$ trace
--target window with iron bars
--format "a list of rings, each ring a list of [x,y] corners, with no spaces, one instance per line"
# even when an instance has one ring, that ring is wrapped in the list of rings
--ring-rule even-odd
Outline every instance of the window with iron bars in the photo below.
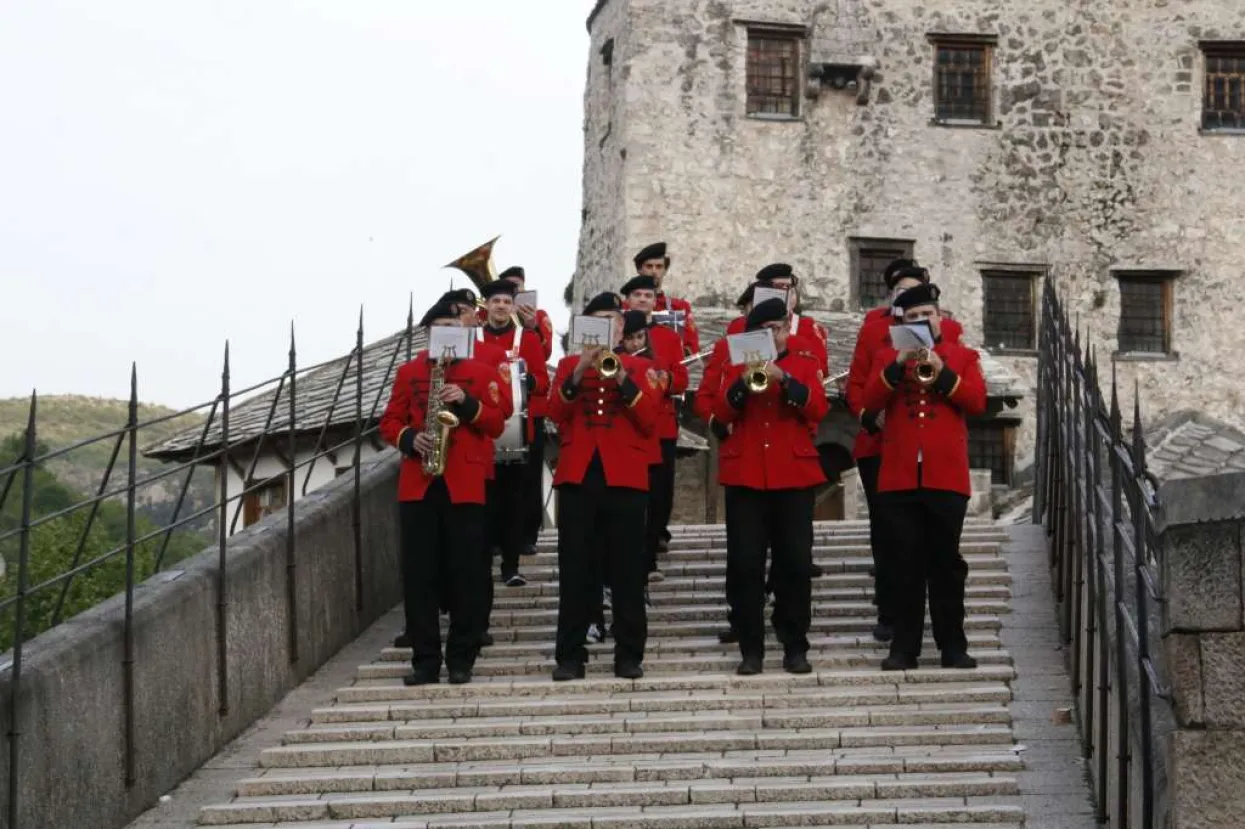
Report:
[[[988,348],[1030,351],[1036,348],[1036,326],[1035,322],[1036,286],[1038,274],[1006,271],[987,271],[982,273],[983,287],[983,305],[982,310],[984,345]]]
[[[1168,354],[1171,350],[1172,275],[1164,272],[1116,272],[1120,295],[1120,311],[1118,333],[1118,350],[1125,353]]]
[[[1205,82],[1203,100],[1202,124],[1203,130],[1245,130],[1245,43],[1210,43],[1202,45],[1205,65]]]
[[[993,43],[984,39],[975,39],[970,37],[932,36],[935,51],[934,80],[935,122],[951,124],[989,124],[991,119],[991,62]]]
[[[861,309],[866,310],[880,305],[886,301],[888,294],[883,275],[886,267],[896,259],[913,257],[913,243],[901,240],[871,239],[854,239],[851,253],[853,286]]]
[[[992,485],[1011,486],[1013,481],[1013,469],[1015,425],[1008,422],[986,421],[970,423],[968,430],[968,448],[970,468],[974,470],[990,470]]]
[[[746,73],[746,112],[750,115],[798,117],[802,74],[800,70],[801,33],[764,29],[749,29],[748,34]]]

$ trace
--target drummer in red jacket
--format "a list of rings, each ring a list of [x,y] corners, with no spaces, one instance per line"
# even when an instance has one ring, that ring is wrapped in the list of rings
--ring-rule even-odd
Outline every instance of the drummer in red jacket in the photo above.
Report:
[[[985,413],[986,389],[977,351],[943,338],[937,286],[927,283],[905,290],[894,301],[902,316],[894,325],[927,323],[935,344],[927,353],[926,378],[918,374],[918,352],[900,352],[889,345],[875,353],[860,403],[867,412],[885,412],[877,500],[880,516],[887,522],[892,590],[891,614],[894,621],[894,636],[883,670],[916,669],[923,639],[926,588],[928,584],[931,623],[944,668],[974,668],[977,662],[968,655],[964,627],[964,586],[968,567],[959,552],[959,543],[971,491],[966,418]]]
[[[807,658],[811,605],[812,527],[815,488],[826,481],[812,436],[812,427],[826,415],[828,404],[822,386],[823,375],[815,360],[789,351],[790,320],[784,301],[772,298],[754,306],[747,317],[747,330],[771,329],[778,358],[764,367],[770,383],[765,391],[753,393],[744,380],[745,365],[726,367],[714,407],[713,418],[730,427],[730,435],[720,444],[719,481],[725,488],[728,552],[726,586],[732,629],[737,633],[742,659],[736,673],[746,676],[763,670],[766,549],[772,549],[773,560],[771,568],[775,600],[772,622],[784,650],[783,669],[794,674],[812,671]]]
[[[504,423],[502,381],[497,369],[475,359],[455,359],[443,368],[443,383],[437,396],[446,409],[457,416],[459,425],[451,430],[443,448],[446,458],[444,475],[432,476],[423,470],[423,458],[434,444],[426,422],[432,371],[437,364],[426,349],[398,370],[389,402],[379,422],[380,435],[403,454],[398,485],[402,574],[407,633],[413,650],[412,673],[403,680],[408,686],[437,683],[443,659],[437,609],[444,603],[451,611],[444,656],[451,684],[469,682],[483,632],[487,607],[483,588],[488,580],[483,553],[485,542],[485,472],[492,453],[491,440],[501,434]],[[441,301],[434,305],[420,322],[421,326],[460,326],[453,303]]]
[[[647,630],[645,601],[646,559],[644,552],[645,515],[652,445],[660,403],[658,378],[647,362],[615,353],[622,336],[622,300],[614,293],[603,293],[589,301],[583,314],[611,319],[613,335],[609,346],[591,346],[560,361],[550,392],[548,413],[558,426],[560,450],[553,484],[558,488],[558,543],[559,599],[553,680],[562,682],[585,676],[587,631],[599,609],[602,582],[612,585],[614,675],[632,680],[641,677]],[[620,363],[617,373],[607,377],[598,368],[600,359],[608,354]]]

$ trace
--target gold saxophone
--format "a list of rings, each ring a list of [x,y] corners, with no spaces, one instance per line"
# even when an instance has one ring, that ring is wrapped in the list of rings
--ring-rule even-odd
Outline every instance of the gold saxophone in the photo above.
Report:
[[[452,349],[447,347],[440,358],[432,365],[429,384],[425,431],[432,439],[432,446],[423,458],[422,466],[424,474],[430,477],[441,477],[445,471],[451,430],[460,425],[460,420],[453,412],[448,410],[440,399],[439,394],[444,384],[445,371],[453,358]]]

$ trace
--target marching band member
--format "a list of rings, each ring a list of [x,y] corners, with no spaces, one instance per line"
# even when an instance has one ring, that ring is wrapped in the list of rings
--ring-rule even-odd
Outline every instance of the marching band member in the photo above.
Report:
[[[757,285],[788,291],[788,311],[792,319],[791,330],[792,335],[800,337],[813,352],[824,375],[829,375],[827,336],[825,329],[812,318],[799,312],[798,297],[798,280],[789,264],[783,263],[773,263],[760,269],[755,276],[755,283],[749,290],[754,290]],[[740,317],[730,323],[727,330],[727,335],[742,332],[745,327],[745,319]],[[751,296],[746,291],[741,301],[745,298],[751,303]]]
[[[501,550],[501,582],[513,587],[526,585],[526,580],[519,572],[519,557],[525,541],[524,528],[527,487],[531,478],[528,463],[542,464],[541,460],[528,455],[527,459],[497,463],[495,476],[488,486],[491,530],[490,542]],[[516,328],[512,318],[515,312],[513,301],[518,287],[511,280],[497,280],[484,286],[481,292],[486,305],[487,318],[483,328],[483,341],[499,347],[505,354],[511,375],[517,370],[516,361],[521,359],[525,364],[525,381],[529,404],[532,398],[547,392],[549,380],[540,337],[530,328]],[[531,431],[527,429],[531,419],[527,417],[524,438],[530,453]],[[515,401],[517,411],[520,401]]]
[[[779,298],[758,303],[747,315],[747,330],[771,329],[779,358],[765,365],[769,388],[754,394],[744,380],[745,365],[726,367],[714,407],[713,418],[730,427],[731,435],[720,445],[719,482],[726,487],[727,531],[727,594],[733,630],[738,634],[742,660],[736,673],[749,676],[763,670],[764,644],[765,562],[767,545],[773,552],[772,572],[776,602],[772,622],[784,650],[783,669],[794,674],[812,671],[807,658],[811,605],[812,527],[815,488],[826,481],[811,431],[829,409],[822,387],[823,376],[815,360],[789,351],[790,321],[785,304]]]
[[[903,314],[893,324],[928,323],[935,345],[925,353],[901,352],[888,345],[875,353],[860,404],[866,412],[885,412],[877,498],[880,514],[888,524],[887,537],[893,561],[883,563],[891,570],[894,635],[882,670],[916,669],[923,639],[926,587],[930,597],[930,617],[943,668],[974,668],[977,662],[968,655],[964,627],[964,589],[967,567],[958,549],[971,488],[967,448],[967,417],[982,414],[986,408],[986,388],[976,351],[943,338],[937,286],[924,282],[897,295],[893,306]]]
[[[657,298],[657,280],[651,275],[638,275],[622,286],[621,293],[629,308],[642,313],[646,322],[648,351],[661,386],[661,407],[657,428],[660,450],[659,460],[650,468],[649,498],[647,516],[646,544],[648,556],[648,575],[651,580],[659,580],[663,577],[656,564],[661,540],[669,537],[668,526],[673,507],[677,442],[679,429],[675,399],[684,393],[688,386],[688,371],[682,361],[683,351],[681,338],[674,330],[651,322]]]
[[[603,293],[589,301],[583,314],[611,319],[614,327],[609,346],[591,346],[560,360],[549,398],[549,415],[558,425],[560,451],[554,483],[559,489],[558,528],[558,563],[560,578],[554,681],[565,681],[584,677],[587,657],[585,643],[588,627],[598,612],[603,582],[612,585],[615,676],[632,679],[641,677],[646,638],[644,526],[651,448],[660,404],[656,374],[630,356],[613,354],[622,336],[622,301],[616,294]],[[607,354],[619,363],[617,374],[604,376],[599,366]]]
[[[882,433],[885,421],[885,411],[866,411],[861,404],[863,391],[868,378],[873,356],[888,343],[895,298],[905,290],[929,282],[929,272],[909,259],[897,259],[887,266],[883,276],[889,293],[887,303],[869,311],[858,333],[846,385],[847,404],[852,414],[861,424],[854,443],[853,454],[869,511],[870,537],[878,614],[873,636],[878,642],[889,642],[893,635],[893,621],[890,609],[892,594],[887,552],[886,521],[877,504],[877,478],[881,463]],[[942,337],[949,342],[958,342],[962,329],[958,322],[944,318],[941,322]]]
[[[691,304],[686,300],[667,295],[663,290],[664,279],[668,272],[671,260],[667,253],[667,246],[665,242],[658,242],[645,247],[633,259],[637,275],[652,276],[656,281],[656,303],[653,310],[660,311],[684,311],[684,325],[682,336],[685,354],[697,354],[700,350],[699,337],[693,317]]]
[[[443,659],[438,614],[441,603],[448,608],[451,620],[443,654],[451,684],[469,683],[487,613],[481,589],[485,519],[485,458],[491,456],[490,440],[501,434],[505,418],[500,378],[496,369],[474,359],[456,359],[444,366],[425,349],[398,370],[391,396],[379,425],[380,435],[403,454],[398,489],[406,629],[413,650],[412,673],[403,678],[406,685],[437,684]],[[446,457],[445,474],[433,477],[424,471],[423,458],[436,446],[435,428],[426,422],[434,376],[439,374],[441,384],[434,400],[458,417],[458,424],[440,446]],[[461,325],[452,302],[437,302],[419,323],[423,327]]]

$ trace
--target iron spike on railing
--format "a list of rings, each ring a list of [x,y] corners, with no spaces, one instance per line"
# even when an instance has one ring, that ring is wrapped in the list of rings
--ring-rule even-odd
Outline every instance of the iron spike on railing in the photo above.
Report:
[[[221,428],[220,491],[220,510],[218,518],[217,626],[218,710],[221,716],[227,715],[229,709],[228,688],[227,619],[228,599],[227,560],[229,487],[228,480],[230,472],[229,449],[230,379],[230,346],[227,340],[225,345],[220,394],[222,415]]]
[[[126,788],[132,787],[136,780],[136,770],[134,736],[135,718],[133,604],[136,576],[135,567],[137,451],[138,411],[137,374],[136,363],[132,363],[127,423],[126,430],[128,437],[128,462],[126,496],[125,594],[125,603],[123,633],[123,677],[124,777]]]
[[[363,423],[362,401],[363,397],[364,314],[362,304],[360,308],[356,344],[355,430],[353,460],[352,527],[354,550],[355,603],[357,610],[363,610],[364,602],[363,558],[361,520],[361,462]]]
[[[1110,407],[1109,414],[1112,440],[1112,444],[1120,444],[1122,431],[1122,424],[1118,393],[1118,372],[1117,363],[1112,362]]]
[[[410,292],[408,300],[408,312],[406,324],[406,361],[410,362],[413,358],[414,320],[413,292]]]
[[[287,516],[286,545],[287,616],[289,659],[291,664],[299,662],[297,586],[297,569],[295,517],[297,453],[296,401],[297,361],[295,326],[291,320],[287,371],[289,375],[287,396],[288,404],[288,444],[289,466],[286,484]]]
[[[15,595],[11,679],[11,690],[9,696],[9,714],[8,825],[15,829],[18,825],[20,785],[20,708],[25,629],[25,600],[29,577],[29,566],[35,461],[37,449],[37,391],[32,391],[22,453],[22,495],[18,563],[18,575]]]

